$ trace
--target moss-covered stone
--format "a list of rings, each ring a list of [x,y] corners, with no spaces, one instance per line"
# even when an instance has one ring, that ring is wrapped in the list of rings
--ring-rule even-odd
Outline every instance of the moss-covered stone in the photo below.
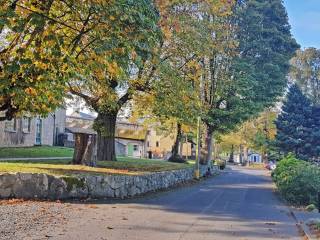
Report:
[[[83,179],[81,179],[74,177],[69,176],[67,177],[62,177],[62,178],[67,184],[67,190],[70,191],[74,188],[72,187],[75,186],[78,188],[83,188],[85,187],[85,183]]]

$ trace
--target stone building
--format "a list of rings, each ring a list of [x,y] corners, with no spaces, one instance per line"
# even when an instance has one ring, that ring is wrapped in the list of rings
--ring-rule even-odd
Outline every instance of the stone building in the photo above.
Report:
[[[10,121],[4,121],[0,122],[0,147],[26,147],[38,145],[47,145],[51,146],[56,144],[57,140],[59,134],[65,132],[65,125],[66,109],[57,109],[56,111],[50,114],[46,118],[40,117],[30,117],[16,118]]]
[[[145,145],[146,131],[144,127],[138,124],[131,123],[123,119],[118,119],[116,124],[115,139],[115,145],[116,155],[121,156],[127,156],[139,158],[145,157]],[[96,134],[93,128],[93,124],[95,117],[91,115],[80,112],[74,112],[66,117],[66,127],[67,141],[63,144],[70,147],[74,145],[74,133],[85,131],[91,134]]]
[[[149,158],[163,158],[168,159],[171,155],[172,148],[174,144],[176,136],[176,133],[174,132],[170,134],[164,134],[158,131],[157,130],[156,126],[152,126],[154,127],[149,127],[146,136],[146,141],[145,139],[146,145],[146,157]],[[190,159],[195,158],[195,145],[191,140],[185,141],[183,139],[179,147],[179,151],[180,155],[186,158]]]
[[[148,158],[167,159],[170,155],[175,139],[175,133],[166,135],[156,130],[158,126],[151,125],[147,127],[138,122],[139,123],[133,123],[123,118],[118,118],[116,123],[115,140],[116,155],[121,156],[127,156],[139,158]],[[65,141],[64,145],[70,147],[74,146],[74,133],[86,131],[91,134],[95,133],[93,129],[93,124],[95,116],[80,112],[75,111],[66,117],[66,127],[67,141]],[[189,159],[195,157],[195,144],[189,140],[188,142],[184,142],[180,145],[179,150],[182,156]]]
[[[130,156],[134,157],[139,158],[145,157],[146,149],[146,141],[145,143],[146,135],[146,129],[141,125],[133,123],[131,123],[123,121],[118,121],[116,126],[116,130],[115,134],[116,138],[116,155]]]

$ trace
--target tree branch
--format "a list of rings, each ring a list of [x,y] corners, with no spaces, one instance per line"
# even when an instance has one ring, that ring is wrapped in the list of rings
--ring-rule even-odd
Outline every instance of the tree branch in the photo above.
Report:
[[[76,60],[87,48],[97,40],[97,38],[95,38],[92,40],[79,51],[76,56]]]
[[[73,46],[71,52],[74,52],[83,35],[90,31],[92,29],[89,29],[85,30],[85,29],[89,22],[90,18],[92,14],[91,10],[93,9],[91,7],[87,16],[87,17],[83,23],[82,27],[78,35],[73,39],[71,43],[73,43]]]
[[[178,70],[180,70],[187,64],[191,61],[196,57],[196,54],[194,54],[189,58],[179,67],[178,66]]]
[[[80,97],[84,99],[87,104],[91,106],[95,109],[97,108],[97,101],[99,100],[98,98],[94,98],[82,93],[82,92],[77,91],[72,87],[70,83],[66,83],[68,84],[70,93]]]
[[[18,112],[19,108],[11,105],[11,98],[7,98],[5,104],[4,103],[1,107],[0,105],[0,111],[6,111],[4,117],[0,117],[0,121],[10,120],[14,118],[15,114]]]
[[[57,23],[64,26],[77,32],[80,32],[80,30],[78,30],[78,29],[71,26],[63,22],[61,22],[55,19],[45,15],[46,14],[40,13],[38,12],[30,9],[19,4],[17,4],[17,6],[23,9],[36,14],[45,18],[49,20]]]
[[[129,92],[130,88],[127,93],[122,96],[118,101],[118,106],[121,107],[129,100],[132,99],[132,96]]]

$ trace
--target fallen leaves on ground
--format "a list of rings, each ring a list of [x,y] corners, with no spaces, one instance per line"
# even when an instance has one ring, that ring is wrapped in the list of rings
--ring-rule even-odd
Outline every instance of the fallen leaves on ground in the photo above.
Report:
[[[99,207],[95,205],[88,205],[89,208],[94,209],[98,209]]]

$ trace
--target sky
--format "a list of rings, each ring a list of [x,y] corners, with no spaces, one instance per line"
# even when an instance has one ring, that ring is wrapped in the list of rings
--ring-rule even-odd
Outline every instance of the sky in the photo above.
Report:
[[[302,48],[313,47],[320,48],[320,0],[284,0],[285,5],[288,13],[289,19],[292,29],[292,33],[295,38]]]

